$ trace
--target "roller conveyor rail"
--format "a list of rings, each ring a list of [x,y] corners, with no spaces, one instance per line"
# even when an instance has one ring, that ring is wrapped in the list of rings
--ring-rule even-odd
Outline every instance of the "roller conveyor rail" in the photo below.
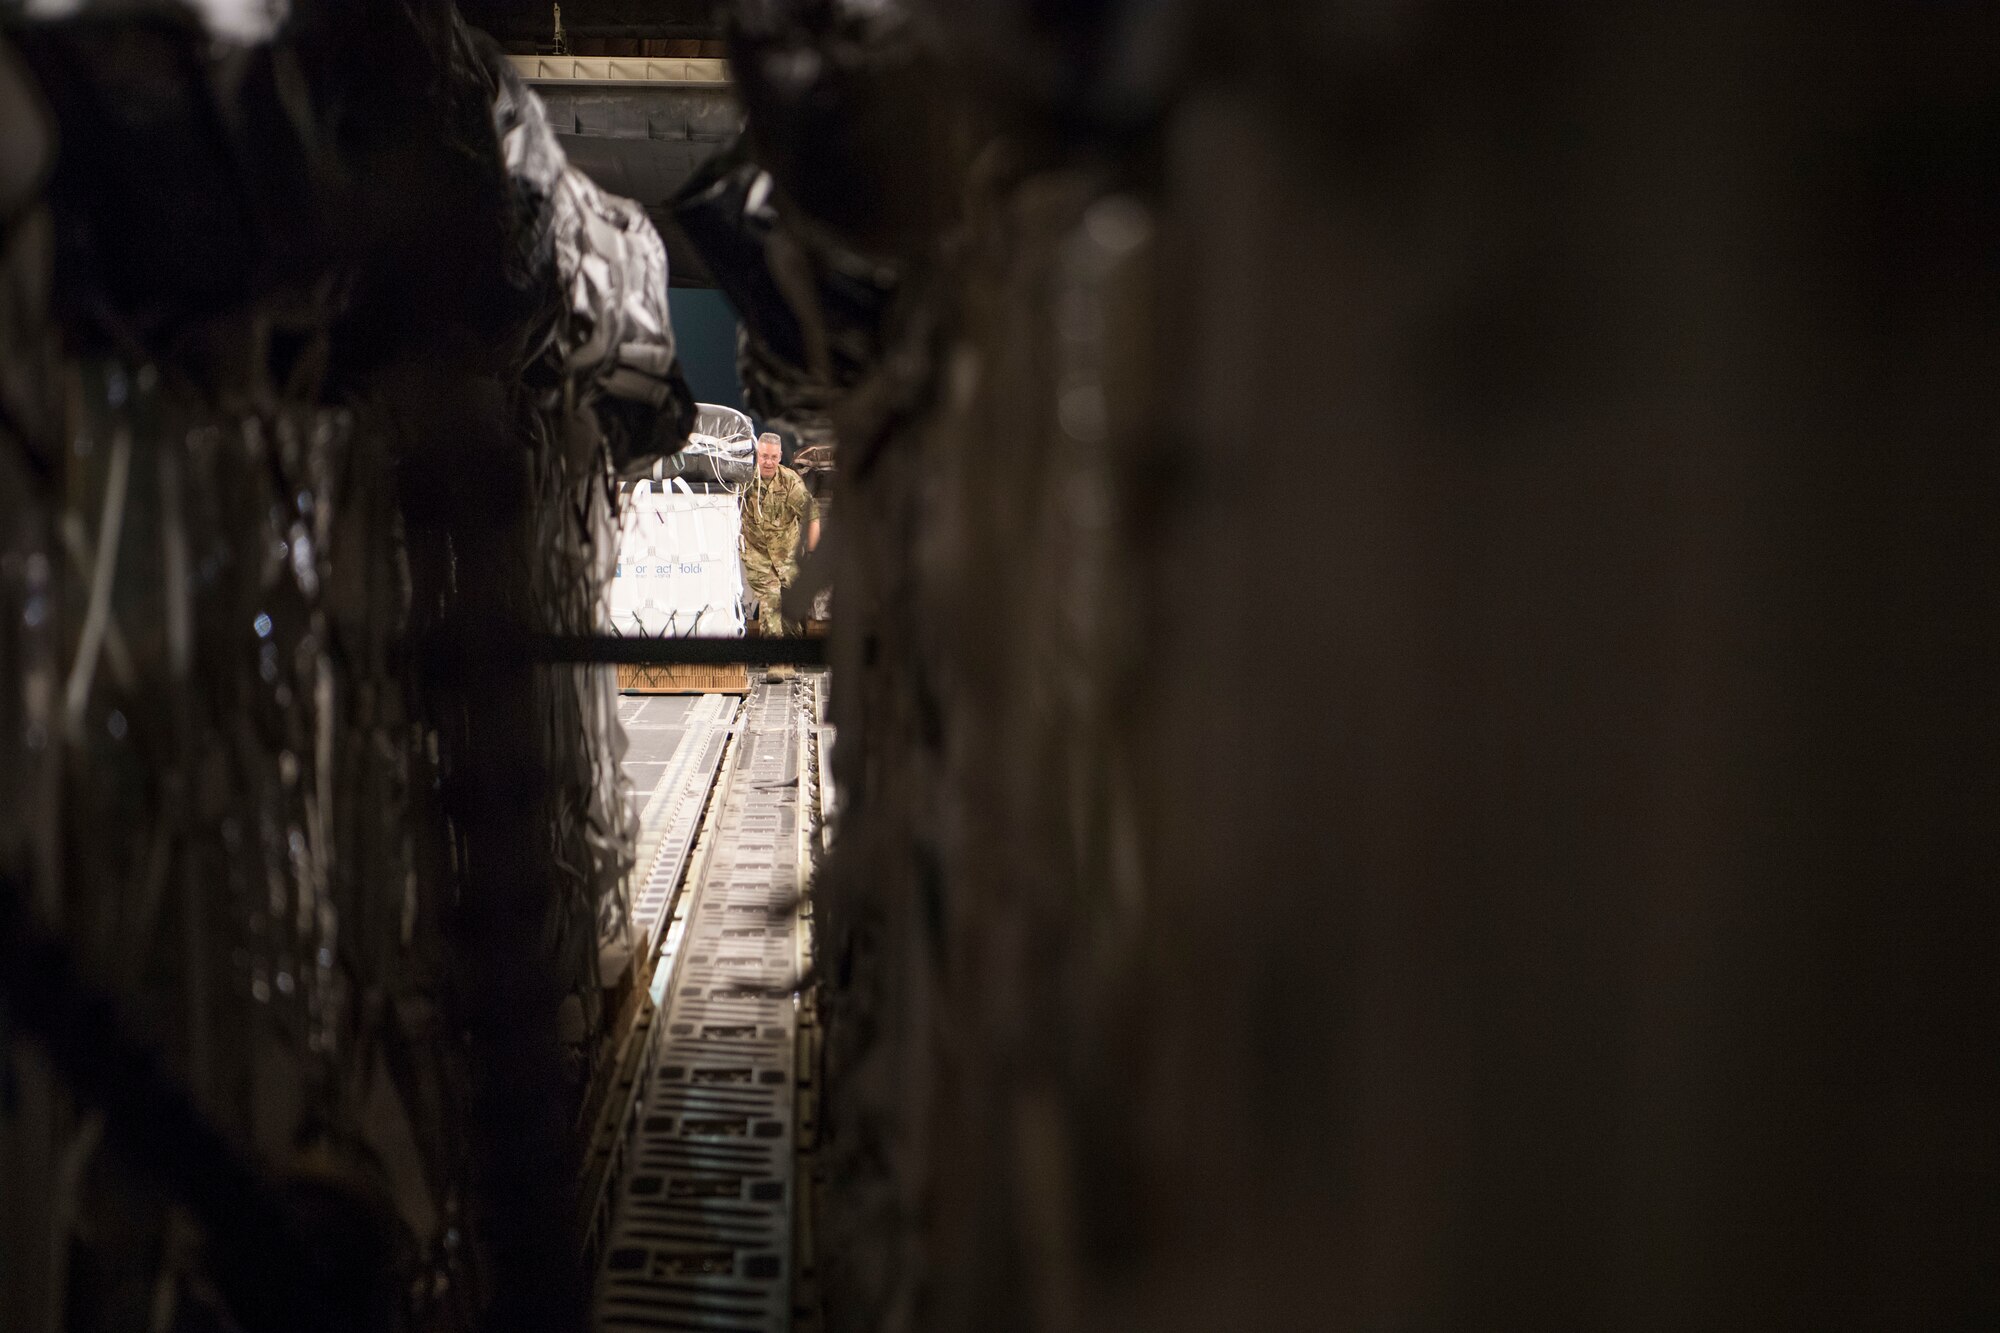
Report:
[[[791,1328],[799,1012],[794,990],[801,974],[801,923],[796,910],[809,864],[805,839],[812,824],[800,802],[813,749],[803,744],[806,718],[799,701],[813,691],[801,686],[762,684],[752,690],[738,724],[734,754],[724,764],[683,897],[682,932],[661,964],[664,1004],[653,1029],[650,1071],[633,1091],[637,1101],[598,1284],[594,1326],[601,1330],[714,1330],[720,1333],[760,1333]]]

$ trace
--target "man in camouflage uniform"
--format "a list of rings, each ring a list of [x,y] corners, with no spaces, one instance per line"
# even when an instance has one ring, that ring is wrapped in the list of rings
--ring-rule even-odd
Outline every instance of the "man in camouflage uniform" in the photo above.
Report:
[[[756,445],[757,471],[742,495],[742,563],[749,601],[755,603],[758,633],[769,636],[802,634],[800,623],[784,619],[779,605],[784,588],[796,578],[802,528],[805,550],[814,549],[820,536],[816,504],[798,474],[780,465],[781,445],[777,434],[764,433]]]

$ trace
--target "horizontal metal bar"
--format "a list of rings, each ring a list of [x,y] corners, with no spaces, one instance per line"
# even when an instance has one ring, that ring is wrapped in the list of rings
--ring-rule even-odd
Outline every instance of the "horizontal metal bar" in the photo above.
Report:
[[[650,637],[604,636],[541,636],[533,642],[533,655],[537,661],[556,663],[593,663],[635,665],[672,665],[825,666],[828,660],[827,642],[824,638],[721,637]]]

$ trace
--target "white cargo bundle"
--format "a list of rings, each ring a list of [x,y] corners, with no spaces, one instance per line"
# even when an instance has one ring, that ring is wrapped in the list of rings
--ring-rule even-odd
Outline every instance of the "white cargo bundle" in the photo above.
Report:
[[[746,631],[739,546],[740,516],[738,496],[726,492],[697,493],[677,478],[666,482],[639,481],[626,496],[621,517],[620,560],[611,591],[611,613],[615,631],[625,635],[739,637]]]

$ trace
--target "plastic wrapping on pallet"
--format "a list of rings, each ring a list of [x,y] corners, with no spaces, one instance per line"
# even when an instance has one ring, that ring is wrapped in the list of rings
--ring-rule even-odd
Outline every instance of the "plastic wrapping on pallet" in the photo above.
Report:
[[[494,118],[512,195],[523,273],[538,276],[546,269],[555,307],[543,356],[548,371],[583,392],[570,397],[588,403],[603,397],[596,411],[620,471],[640,467],[679,448],[692,423],[694,405],[676,357],[668,306],[668,264],[665,246],[645,211],[632,201],[607,193],[567,161],[538,98],[491,43],[483,47],[494,88]]]
[[[661,478],[676,477],[692,482],[742,486],[754,475],[756,434],[750,418],[734,409],[710,404],[699,404],[695,422],[686,447],[658,472]]]
[[[385,440],[347,412],[275,397],[267,408],[219,412],[168,385],[152,367],[114,360],[65,364],[58,373],[75,417],[63,469],[8,494],[4,601],[35,638],[6,644],[7,732],[8,812],[32,815],[43,827],[9,828],[1,856],[32,875],[44,917],[61,925],[84,970],[123,991],[175,1072],[227,1132],[282,1169],[323,1132],[337,1137],[320,1170],[357,1185],[392,1163],[396,1181],[385,1202],[439,1292],[465,1283],[444,1237],[461,1202],[455,1039],[433,1016],[446,979],[440,927],[449,882],[414,833],[431,769],[409,682],[400,674],[408,604]],[[0,1115],[0,1147],[16,1187],[0,1191],[0,1231],[34,1232],[42,1207],[61,1208],[137,1248],[109,1252],[87,1243],[74,1256],[108,1279],[66,1326],[91,1329],[142,1325],[155,1285],[180,1283],[182,1259],[155,1274],[133,1265],[171,1231],[166,1218],[131,1201],[112,1177],[64,1187],[33,1164],[86,1155],[99,1130],[48,1081],[44,1065],[15,1068],[16,1115]],[[27,1265],[9,1275],[10,1295],[60,1292],[62,1271]]]
[[[560,366],[570,376],[593,376],[606,393],[662,408],[672,399],[673,339],[666,308],[667,280],[665,249],[652,225],[635,203],[604,193],[579,172],[565,168],[555,199],[557,259],[564,278],[568,317],[559,337]]]
[[[1014,116],[1042,116],[1069,135],[1126,134],[1160,113],[1196,51],[1198,5],[1186,0],[1104,0],[1057,5],[1031,0],[915,0],[929,31],[943,37],[959,67],[975,69],[987,85],[1005,93]]]
[[[58,124],[62,146],[48,190],[58,227],[57,297],[71,335],[88,351],[161,351],[193,322],[256,316],[273,326],[287,346],[327,339],[305,362],[325,361],[340,378],[362,379],[442,337],[501,359],[511,356],[546,299],[523,286],[505,253],[510,231],[505,175],[491,125],[490,96],[469,32],[439,0],[373,0],[363,8],[298,3],[276,40],[248,47],[222,46],[177,6],[85,6],[81,17],[19,24],[13,34]]]
[[[748,156],[746,144],[740,144],[704,165],[674,199],[674,216],[741,317],[739,364],[747,403],[756,414],[772,419],[826,412],[840,392],[853,385],[879,354],[883,325],[899,284],[893,266],[867,260],[824,236],[803,234],[787,222],[780,208],[771,174]]]
[[[939,188],[961,151],[948,118],[937,115],[934,83],[947,75],[923,42],[909,5],[900,0],[767,0],[733,8],[729,39],[731,68],[747,114],[747,135],[758,163],[769,170],[798,215],[842,249],[886,259],[920,249],[947,219],[956,190]]]
[[[0,226],[9,225],[34,197],[53,153],[51,133],[26,74],[9,46],[0,41]]]
[[[0,39],[0,437],[21,451],[20,462],[46,469],[53,433],[48,427],[54,414],[53,339],[46,325],[52,273],[52,233],[47,211],[39,206],[39,190],[49,170],[54,148],[53,132],[27,74],[4,39]],[[19,488],[0,485],[0,493],[19,497]]]
[[[451,923],[478,881],[480,853],[439,793],[478,755],[422,645],[475,577],[538,632],[602,633],[616,550],[614,459],[620,449],[676,446],[691,408],[673,362],[663,249],[645,217],[568,170],[523,86],[493,76],[487,50],[436,0],[378,0],[364,9],[300,3],[275,42],[218,48],[196,24],[154,10],[22,26],[20,69],[0,54],[0,871],[32,884],[38,907],[218,1123],[278,1172],[300,1165],[390,1213],[411,1326],[468,1327],[495,1278],[486,1254],[492,1145],[469,1141],[466,1103],[503,1032],[466,1036],[483,962]],[[196,1299],[207,1281],[167,1207],[99,1159],[93,1112],[10,1047],[0,1051],[0,1249],[39,1256],[0,1283],[0,1325],[41,1332],[51,1312],[77,1330],[150,1326],[159,1299]],[[571,1110],[595,1073],[609,962],[628,935],[632,821],[610,671],[568,666],[536,672],[519,716],[480,719],[520,745],[544,917],[498,989],[554,994],[545,1026],[566,1041]],[[493,432],[495,471],[523,479],[524,506],[474,513],[424,462],[459,421]],[[452,567],[457,522],[489,523],[505,522],[489,568]],[[59,1214],[77,1224],[75,1247],[15,1243],[51,1231]],[[57,134],[34,136],[44,103]]]
[[[912,5],[900,0],[762,0],[732,8],[728,50],[748,120],[740,144],[685,188],[675,217],[745,317],[739,340],[738,372],[750,407],[810,445],[829,441],[833,405],[882,359],[887,320],[900,288],[902,269],[953,222],[971,136],[941,108],[933,90],[945,73]]]
[[[229,57],[249,74],[222,117],[216,67],[189,25],[155,16],[139,22],[36,26],[23,34],[36,92],[8,102],[0,139],[19,142],[18,106],[49,106],[61,154],[39,207],[10,196],[0,217],[0,770],[0,868],[32,886],[37,914],[60,929],[82,974],[106,984],[220,1130],[282,1171],[318,1142],[322,1178],[368,1192],[385,1166],[395,1179],[384,1199],[424,1291],[412,1311],[441,1317],[472,1284],[447,1239],[465,1207],[459,1041],[437,1018],[447,962],[440,925],[449,881],[438,848],[418,837],[431,756],[404,664],[409,595],[387,436],[348,410],[319,404],[301,348],[326,334],[327,303],[286,285],[329,235],[265,208],[289,159],[255,84],[259,52]],[[161,1302],[202,1282],[170,1216],[97,1161],[105,1123],[50,1076],[50,1065],[8,1055],[0,1123],[0,1251],[47,1261],[12,1263],[0,1293],[0,1325],[13,1329],[138,1327],[157,1322]],[[90,353],[110,332],[127,344],[177,343],[175,363]],[[74,1223],[76,1246],[45,1243]]]
[[[561,386],[518,403],[529,446],[532,505],[525,610],[538,631],[590,635],[607,627],[605,604],[617,557],[618,535],[610,478],[678,449],[694,412],[677,360],[668,312],[666,251],[649,219],[633,202],[606,193],[567,162],[537,97],[492,43],[481,47],[494,88],[494,122],[509,180],[522,262],[548,274],[553,304],[531,377]],[[621,768],[622,736],[615,718],[615,684],[606,672],[560,667],[542,674],[560,872],[596,911],[595,951],[608,959],[624,956],[629,923],[628,873],[634,831]],[[591,1031],[600,1019],[597,987],[585,986],[572,996]],[[589,1053],[579,1039],[577,1057],[587,1069]]]
[[[234,168],[238,149],[218,112],[219,96],[207,77],[206,34],[193,20],[163,9],[130,23],[78,22],[31,25],[16,32],[25,59],[60,128],[61,149],[48,187],[59,219],[61,297],[74,309],[105,307],[115,313],[124,337],[146,342],[168,321],[216,314],[257,294],[255,263],[264,247],[249,186]],[[257,96],[253,86],[239,89],[238,105]],[[196,73],[161,79],[162,68]]]
[[[738,167],[734,254],[782,316],[744,325],[745,394],[760,411],[840,412],[845,448],[873,461],[845,476],[833,522],[868,539],[838,545],[843,626],[855,670],[840,686],[843,778],[865,797],[843,808],[843,835],[814,889],[822,996],[832,997],[823,1048],[821,1161],[843,1187],[824,1198],[815,1233],[832,1325],[868,1329],[916,1309],[915,1324],[1034,1324],[1011,1267],[986,1260],[1020,1240],[1004,1221],[987,1230],[967,1220],[965,1162],[997,1181],[1018,1165],[987,1149],[1026,1133],[1058,1160],[1077,1150],[1125,1169],[1117,1149],[1072,1135],[1066,1107],[1033,1081],[989,1076],[1059,1049],[1070,1070],[1112,1068],[1099,1033],[1065,1023],[1072,1010],[1100,1017],[1098,985],[1123,1004],[1094,923],[1078,930],[1078,902],[1108,902],[1098,871],[1131,849],[1128,796],[1146,786],[1108,739],[1130,710],[1137,575],[1122,553],[1142,547],[1124,521],[1142,473],[1117,452],[1132,438],[1118,374],[1147,348],[1150,219],[1136,206],[1088,211],[1103,182],[1073,161],[1045,171],[1062,140],[1024,142],[987,123],[973,141],[1001,149],[935,193],[939,209],[963,205],[967,215],[931,233],[922,289],[871,327],[874,351],[850,371],[835,357],[840,311],[818,279],[826,255],[866,248],[870,226],[890,235],[893,212],[833,198],[815,169],[838,160],[849,178],[935,150],[912,174],[951,164],[947,147],[870,118],[895,90],[870,76],[835,0],[775,0],[752,11],[775,20],[753,34],[740,24],[732,55],[749,113],[750,167]],[[970,1039],[986,1083],[967,1097],[897,1078],[951,1043],[935,1018],[964,989],[973,1028],[995,1016],[1004,1031]],[[955,1236],[894,1243],[899,1203],[914,1198],[955,1219]],[[966,933],[941,954],[905,906],[941,895]],[[965,99],[936,83],[905,125],[948,125]],[[1021,820],[1049,829],[1065,854],[1010,859]],[[1006,998],[965,982],[956,951],[1017,982]],[[1060,1169],[1036,1187],[1056,1200],[1082,1191]],[[1106,5],[1040,6],[1051,26]],[[804,331],[820,320],[827,353],[816,366]],[[1100,423],[1066,411],[1080,397],[1104,405]],[[761,202],[742,183],[759,167],[772,173]],[[826,134],[841,126],[858,136],[843,146]],[[978,771],[959,768],[970,737]],[[1054,1301],[1076,1297],[1062,1273]]]

